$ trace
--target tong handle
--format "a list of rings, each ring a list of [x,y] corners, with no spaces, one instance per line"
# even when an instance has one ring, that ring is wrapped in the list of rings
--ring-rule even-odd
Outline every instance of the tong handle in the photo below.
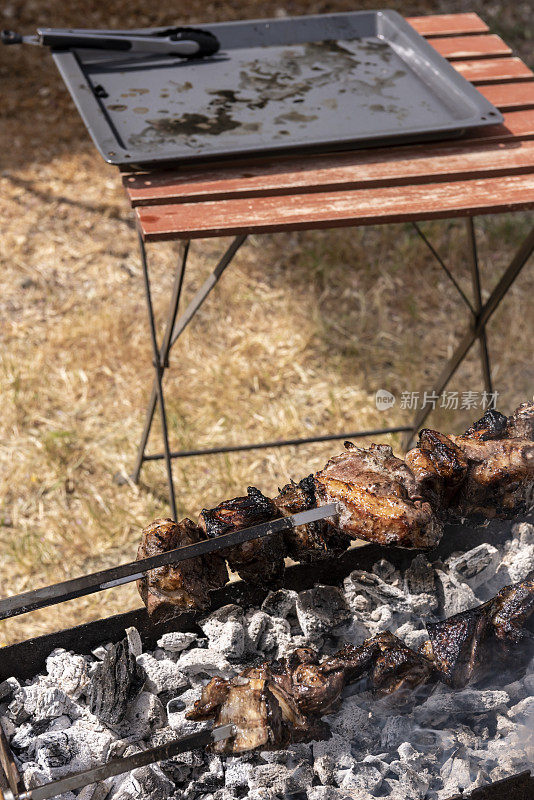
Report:
[[[3,29],[0,34],[0,39],[3,45],[19,44],[23,43],[23,39],[22,35],[17,33],[14,31]]]

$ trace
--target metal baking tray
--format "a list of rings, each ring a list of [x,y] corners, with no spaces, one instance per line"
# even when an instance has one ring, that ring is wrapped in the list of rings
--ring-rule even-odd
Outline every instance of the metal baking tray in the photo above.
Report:
[[[395,11],[383,10],[203,25],[220,39],[220,52],[203,60],[183,60],[170,57],[140,56],[79,49],[52,54],[97,148],[107,162],[121,165],[195,161],[302,149],[322,151],[459,136],[469,128],[502,122],[502,115]],[[144,29],[155,34],[163,29]]]

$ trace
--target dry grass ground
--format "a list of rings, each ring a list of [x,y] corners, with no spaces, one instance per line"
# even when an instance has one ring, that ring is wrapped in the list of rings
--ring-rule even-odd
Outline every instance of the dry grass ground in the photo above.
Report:
[[[25,48],[2,53],[2,124],[0,323],[0,545],[3,595],[10,594],[133,558],[143,524],[168,511],[162,463],[146,466],[139,486],[114,484],[113,474],[131,470],[152,377],[146,311],[132,219],[115,169],[101,163],[46,52]],[[251,238],[174,352],[167,390],[172,446],[185,447],[384,425],[386,416],[375,409],[374,394],[381,387],[396,393],[428,389],[465,327],[465,315],[453,290],[408,225]],[[254,483],[269,494],[291,476],[299,477],[320,466],[340,445],[332,444],[174,462],[180,514],[196,516],[199,510]],[[489,344],[503,411],[532,395],[532,270],[525,269],[490,324]],[[146,2],[7,2],[1,26],[29,31],[38,24],[102,27],[167,24],[178,21],[179,6],[152,11]],[[3,644],[130,608],[139,602],[131,586],[2,623],[0,637]],[[482,219],[477,223],[486,296],[532,220],[526,214]],[[193,0],[186,21],[262,16],[331,11],[355,7],[349,2],[227,2],[202,4]],[[488,21],[528,58],[528,4],[471,3]],[[471,288],[462,222],[425,224],[466,291]],[[155,306],[162,319],[180,246],[163,244],[151,248]],[[185,299],[193,294],[226,243],[211,240],[193,243]],[[449,387],[461,391],[482,388],[476,349]],[[404,14],[466,10],[466,3],[392,3]],[[457,430],[471,420],[472,412],[434,414],[434,424]],[[390,422],[403,424],[411,415],[397,406],[387,415]],[[151,438],[152,449],[160,448],[157,428]]]

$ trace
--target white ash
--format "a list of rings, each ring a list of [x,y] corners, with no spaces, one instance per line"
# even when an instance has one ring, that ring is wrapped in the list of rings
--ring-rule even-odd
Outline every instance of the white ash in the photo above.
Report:
[[[285,589],[270,592],[260,608],[243,609],[233,604],[213,611],[200,622],[200,633],[169,632],[161,636],[154,651],[141,652],[141,640],[134,628],[127,631],[127,644],[145,678],[141,691],[129,701],[125,717],[110,728],[90,713],[87,694],[96,668],[110,655],[114,646],[104,643],[88,657],[57,650],[47,659],[47,672],[21,686],[14,677],[0,684],[0,718],[28,788],[72,772],[157,745],[202,729],[207,723],[186,720],[186,712],[200,695],[203,686],[214,676],[229,678],[252,664],[281,657],[303,644],[311,644],[330,654],[347,641],[357,644],[388,627],[412,648],[418,648],[426,637],[424,624],[477,605],[511,581],[524,579],[534,565],[534,526],[523,523],[513,526],[511,539],[500,549],[484,544],[434,565],[423,555],[417,555],[403,574],[384,558],[369,572],[354,570],[339,588],[325,583],[300,593]],[[378,701],[362,686],[347,687],[338,709],[324,718],[331,730],[331,739],[297,744],[278,750],[223,757],[206,752],[192,751],[77,792],[79,800],[237,800],[281,800],[284,796],[302,800],[368,800],[385,797],[391,800],[443,800],[529,768],[534,761],[534,659],[525,671],[499,675],[456,692],[439,683],[404,706],[393,697]],[[76,800],[71,792],[61,800]]]

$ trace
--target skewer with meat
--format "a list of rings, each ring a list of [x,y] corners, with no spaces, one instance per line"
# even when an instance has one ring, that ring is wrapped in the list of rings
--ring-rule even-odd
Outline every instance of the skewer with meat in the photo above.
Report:
[[[143,557],[206,538],[210,538],[333,502],[337,503],[340,513],[337,518],[309,523],[266,538],[254,540],[225,550],[220,556],[157,570],[139,582],[140,593],[150,613],[207,608],[209,591],[225,584],[227,576],[223,558],[247,582],[267,586],[282,577],[286,555],[306,563],[341,553],[356,538],[386,546],[427,549],[437,546],[442,534],[444,521],[466,518],[472,522],[498,517],[510,517],[524,509],[534,493],[534,404],[522,404],[509,418],[495,411],[489,411],[460,437],[449,436],[427,429],[421,431],[418,446],[408,453],[404,462],[394,456],[389,445],[372,445],[366,450],[347,442],[345,452],[329,460],[323,469],[297,483],[290,482],[271,500],[254,487],[249,487],[247,495],[229,500],[200,513],[200,529],[189,520],[176,523],[158,520],[145,530],[138,557]]]
[[[213,745],[217,752],[236,753],[255,748],[273,749],[285,746],[288,742],[317,738],[321,735],[320,716],[332,711],[340,701],[344,687],[366,676],[375,695],[381,697],[394,694],[404,700],[417,687],[438,679],[456,688],[461,688],[484,671],[485,663],[493,650],[498,658],[516,656],[516,648],[523,635],[523,629],[534,610],[534,572],[524,581],[504,588],[491,600],[476,608],[427,626],[429,639],[417,653],[388,631],[378,634],[357,647],[347,645],[333,655],[321,661],[312,648],[299,648],[290,656],[277,662],[246,670],[231,680],[213,678],[203,690],[200,698],[185,715],[192,720],[214,719],[216,725],[233,723],[238,731],[236,738]]]

